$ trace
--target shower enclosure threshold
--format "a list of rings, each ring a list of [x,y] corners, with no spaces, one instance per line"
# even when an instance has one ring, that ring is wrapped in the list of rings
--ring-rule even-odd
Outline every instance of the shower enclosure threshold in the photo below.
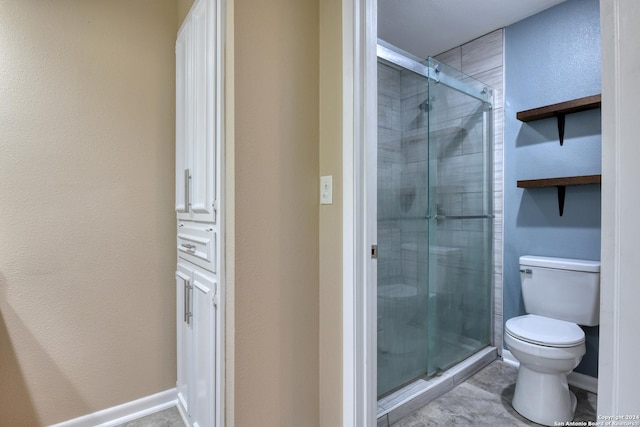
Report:
[[[427,380],[419,379],[378,401],[377,422],[377,427],[388,427],[435,399],[451,390],[490,363],[498,358],[496,347],[486,347],[444,372],[440,375]]]

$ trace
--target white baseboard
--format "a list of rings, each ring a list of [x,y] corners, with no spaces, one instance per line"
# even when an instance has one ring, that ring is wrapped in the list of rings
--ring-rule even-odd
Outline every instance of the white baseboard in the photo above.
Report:
[[[568,382],[572,385],[581,389],[597,394],[598,390],[598,379],[581,373],[575,372],[571,372],[568,376]]]
[[[576,372],[571,372],[568,376],[568,382],[569,384],[584,390],[597,394],[598,383],[598,379],[587,375]],[[516,367],[519,367],[519,363],[510,351],[506,349],[503,349],[502,354],[503,360],[504,362]]]
[[[183,404],[180,399],[176,399],[176,405],[182,419],[185,425],[185,426],[189,426],[190,424],[187,413],[185,411]]]
[[[176,389],[174,388],[125,403],[50,426],[51,427],[113,427],[171,407],[176,405]]]

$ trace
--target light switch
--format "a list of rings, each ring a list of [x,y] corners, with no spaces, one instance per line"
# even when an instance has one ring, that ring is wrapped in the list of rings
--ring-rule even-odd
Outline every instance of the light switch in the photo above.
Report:
[[[332,192],[333,188],[332,181],[332,176],[330,175],[328,176],[321,176],[320,181],[320,204],[332,204]]]

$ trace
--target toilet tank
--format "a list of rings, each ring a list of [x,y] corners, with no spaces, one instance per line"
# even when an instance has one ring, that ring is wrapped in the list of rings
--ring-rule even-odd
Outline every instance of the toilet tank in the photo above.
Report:
[[[571,322],[586,326],[595,326],[599,324],[600,288],[600,261],[533,256],[521,256],[520,261],[520,273],[523,298],[526,312]]]

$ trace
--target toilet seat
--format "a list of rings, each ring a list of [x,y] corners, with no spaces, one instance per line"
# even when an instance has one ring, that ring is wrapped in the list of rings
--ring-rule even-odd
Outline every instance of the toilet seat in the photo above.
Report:
[[[418,290],[416,286],[411,286],[401,283],[395,283],[393,284],[378,286],[377,291],[377,296],[382,298],[393,299],[398,299],[415,298],[418,294]]]
[[[585,338],[584,331],[577,325],[573,323],[536,315],[529,314],[509,319],[505,325],[505,332],[515,338],[533,344],[549,347],[557,347],[561,348],[577,346],[585,342]]]

